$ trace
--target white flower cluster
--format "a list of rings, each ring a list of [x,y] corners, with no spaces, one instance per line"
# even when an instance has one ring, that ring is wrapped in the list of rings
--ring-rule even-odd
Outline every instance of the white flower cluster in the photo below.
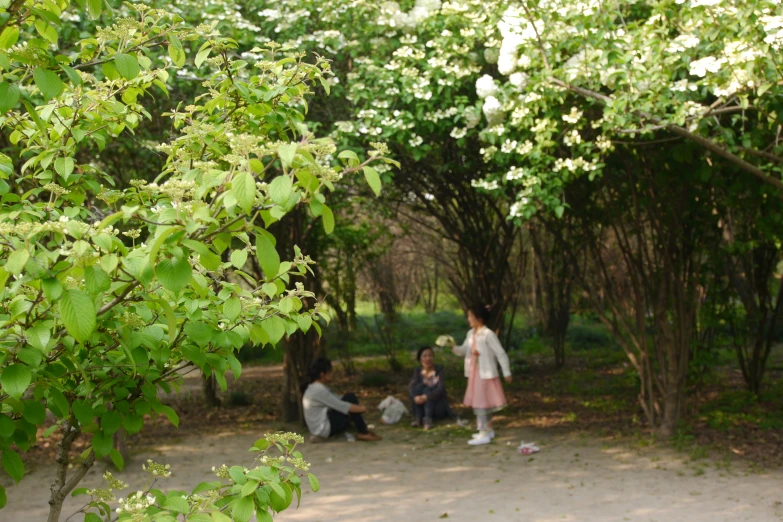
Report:
[[[451,107],[445,110],[439,109],[433,112],[429,112],[424,115],[423,119],[435,123],[444,119],[451,118],[459,114],[459,109],[456,107]]]
[[[515,87],[519,89],[523,89],[527,85],[528,79],[528,75],[522,72],[513,72],[509,77],[509,82]]]
[[[697,46],[700,42],[699,38],[690,34],[681,34],[670,43],[665,52],[672,54],[676,54]]]
[[[456,127],[451,131],[450,136],[455,139],[459,139],[464,138],[467,134],[468,130],[469,129],[460,127]]]
[[[487,121],[490,126],[500,124],[505,118],[505,113],[503,110],[501,102],[495,96],[488,96],[484,101],[482,108],[483,113]]]
[[[414,7],[408,12],[402,11],[398,2],[384,2],[380,7],[381,14],[378,21],[379,25],[386,25],[393,28],[408,29],[414,29],[419,23],[427,18],[441,7],[441,0],[416,0]]]
[[[597,164],[593,161],[585,160],[582,156],[574,159],[570,158],[558,158],[555,163],[553,169],[555,172],[559,172],[563,170],[567,170],[570,172],[575,173],[580,170],[584,172],[588,172],[597,170]]]
[[[561,116],[563,120],[568,123],[574,124],[578,123],[581,118],[582,118],[583,112],[578,110],[576,107],[572,107],[569,114]]]
[[[512,166],[508,172],[507,172],[505,177],[507,181],[515,181],[523,178],[526,174],[525,169],[521,168],[517,168],[516,166]]]
[[[150,495],[145,495],[143,491],[139,491],[129,496],[127,500],[121,499],[118,500],[120,507],[116,509],[116,513],[120,514],[124,513],[133,514],[140,514],[155,503],[155,498]]]
[[[783,49],[783,16],[774,16],[766,15],[768,16],[763,16],[758,20],[764,25],[763,28],[767,36],[765,37],[764,42],[772,46],[774,49],[779,50]]]
[[[521,197],[520,199],[512,204],[510,208],[509,213],[511,217],[523,217],[523,210],[529,203],[529,199],[526,197]]]
[[[471,187],[483,189],[489,191],[496,190],[500,188],[499,183],[495,180],[488,181],[486,180],[471,180]]]
[[[448,335],[441,335],[436,339],[435,344],[440,347],[451,347],[456,345],[456,342],[452,336]]]
[[[537,20],[535,26],[530,23],[519,8],[509,8],[504,14],[498,25],[502,38],[497,64],[499,72],[504,75],[509,75],[519,68],[524,69],[530,66],[532,60],[526,55],[519,56],[519,52],[522,47],[536,39],[536,32],[542,33],[545,28],[543,20]]]
[[[489,97],[495,97],[498,93],[499,89],[494,79],[489,75],[484,75],[478,79],[475,84],[477,96],[481,99],[485,99]]]
[[[612,149],[613,147],[611,140],[603,135],[601,135],[596,138],[595,143],[596,147],[603,152],[607,151]]]
[[[573,130],[564,136],[563,140],[566,146],[572,147],[576,145],[581,144],[582,140],[580,133],[574,128]]]

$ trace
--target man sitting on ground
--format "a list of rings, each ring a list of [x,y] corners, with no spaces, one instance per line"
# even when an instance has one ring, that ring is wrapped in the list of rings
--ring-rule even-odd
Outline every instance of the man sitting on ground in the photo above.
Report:
[[[332,373],[332,364],[329,359],[322,357],[313,362],[310,372],[311,383],[307,388],[303,397],[303,406],[305,421],[311,434],[325,439],[345,432],[352,423],[356,431],[356,439],[363,441],[377,441],[382,439],[368,429],[362,414],[367,412],[367,407],[359,405],[357,397],[352,393],[348,393],[341,398],[332,392],[327,385],[331,381]]]

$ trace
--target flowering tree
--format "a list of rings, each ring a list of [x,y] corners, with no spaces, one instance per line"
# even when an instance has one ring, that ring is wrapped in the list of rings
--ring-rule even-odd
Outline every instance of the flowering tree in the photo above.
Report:
[[[294,258],[283,261],[267,228],[303,204],[330,232],[335,222],[324,196],[344,174],[359,171],[382,158],[382,144],[364,162],[353,152],[339,154],[343,167],[332,166],[336,149],[331,140],[316,138],[305,125],[306,95],[330,74],[327,62],[282,57],[272,43],[256,51],[260,57],[251,63],[234,57],[235,42],[208,25],[188,26],[176,15],[141,4],[127,6],[125,14],[83,39],[68,21],[83,11],[64,0],[39,5],[20,1],[0,2],[0,127],[12,146],[9,155],[0,154],[0,243],[2,247],[0,305],[3,333],[0,339],[0,446],[4,470],[18,482],[26,471],[18,453],[36,444],[48,410],[57,421],[43,436],[57,436],[57,473],[52,482],[49,521],[59,521],[63,501],[98,458],[109,456],[121,467],[123,458],[112,446],[112,436],[120,430],[133,434],[142,429],[146,415],[164,415],[176,425],[177,414],[157,397],[180,384],[183,371],[194,366],[214,375],[224,390],[227,373],[241,374],[236,352],[245,344],[272,345],[296,331],[318,329],[319,310],[302,306],[312,294],[294,282],[309,272],[312,261],[296,249]],[[169,94],[167,79],[188,61],[186,47],[198,47],[194,62],[204,73],[203,94],[166,115],[174,130],[172,138],[156,147],[166,164],[153,183],[135,179],[128,187],[111,188],[115,181],[102,171],[101,151],[113,138],[136,129],[142,119],[153,117],[144,104],[148,96]],[[77,437],[89,437],[90,448],[76,459],[71,450]],[[102,16],[103,2],[89,0],[86,14],[95,19]],[[245,269],[253,256],[262,271],[254,276]],[[6,503],[5,491],[0,487],[0,508]]]
[[[778,118],[781,77],[778,55],[783,37],[783,12],[778,2],[735,2],[719,0],[688,0],[621,2],[542,0],[509,6],[503,13],[486,45],[497,50],[497,74],[482,76],[475,85],[487,123],[481,132],[488,158],[497,168],[484,182],[515,191],[510,213],[519,222],[543,211],[562,216],[573,200],[575,182],[612,173],[595,187],[578,185],[593,197],[592,206],[608,213],[585,216],[594,235],[591,256],[597,308],[622,341],[642,379],[641,403],[651,424],[665,434],[672,433],[682,410],[693,333],[690,326],[699,307],[698,293],[705,290],[707,252],[720,246],[713,237],[715,229],[731,221],[731,204],[749,197],[780,198],[781,149]],[[654,147],[638,153],[624,146],[660,141],[686,140],[698,148],[671,148],[668,160]],[[673,191],[664,185],[672,165],[682,165],[681,182],[701,189],[695,192]],[[659,212],[663,205],[693,217],[686,221]],[[737,171],[756,176],[738,184],[734,175]],[[762,341],[755,345],[757,366],[763,359]],[[708,216],[720,209],[722,218],[714,222]],[[656,161],[660,179],[649,176]],[[647,327],[653,327],[652,344],[648,344]],[[767,331],[759,322],[752,329]],[[605,312],[614,295],[615,306]],[[625,297],[634,301],[618,306]],[[752,311],[751,317],[768,316]],[[766,310],[778,309],[765,302]]]
[[[497,76],[483,76],[476,85],[488,123],[482,133],[497,165],[507,165],[509,169],[487,179],[488,184],[502,179],[517,188],[512,215],[528,217],[544,206],[563,213],[562,186],[578,175],[597,176],[615,140],[667,134],[694,141],[711,153],[779,190],[783,188],[779,178],[783,162],[778,115],[781,84],[780,50],[783,43],[783,10],[778,2],[764,0],[749,2],[726,0],[659,0],[603,2],[596,0],[539,0],[508,7],[487,42],[487,49],[497,49]]]
[[[354,146],[379,138],[387,142],[404,166],[392,176],[383,166],[376,171],[390,182],[384,200],[410,217],[429,215],[436,217],[437,229],[455,254],[448,256],[448,281],[464,305],[479,301],[495,304],[493,325],[501,328],[513,271],[509,260],[520,231],[507,221],[505,200],[486,191],[495,185],[479,183],[491,168],[483,161],[481,147],[477,140],[481,113],[474,90],[474,83],[488,63],[481,49],[499,2],[441,2],[437,0],[420,0],[402,5],[390,1],[379,5],[352,0],[340,0],[326,7],[299,0],[272,2],[257,0],[246,11],[245,22],[259,28],[258,36],[286,41],[291,48],[307,48],[334,61],[335,76],[326,87],[349,103],[328,105],[328,111],[314,112],[313,117],[324,123],[338,142]]]

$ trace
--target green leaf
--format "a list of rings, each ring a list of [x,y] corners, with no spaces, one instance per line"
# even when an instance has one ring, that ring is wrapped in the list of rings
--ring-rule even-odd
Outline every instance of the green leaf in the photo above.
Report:
[[[86,267],[84,272],[85,284],[87,291],[93,295],[108,291],[111,285],[111,281],[107,273],[95,265]]]
[[[310,485],[312,491],[317,493],[320,489],[320,484],[318,480],[314,475],[310,473],[311,474],[307,474]]]
[[[364,166],[363,170],[366,181],[377,197],[381,195],[382,185],[380,177],[377,171],[373,168],[369,166]]]
[[[16,84],[10,84],[6,82],[2,82],[0,85],[0,115],[4,114],[16,106],[20,98],[21,93],[20,90]]]
[[[8,449],[4,449],[2,455],[2,463],[5,470],[14,480],[18,484],[24,475],[25,471],[25,467],[20,456],[15,451]]]
[[[55,171],[66,181],[74,171],[75,165],[73,158],[67,157],[62,157],[55,160],[54,165]]]
[[[235,522],[248,522],[254,513],[255,510],[254,501],[251,497],[243,497],[236,501],[235,502],[232,508],[232,517]]]
[[[23,418],[32,424],[39,426],[45,421],[46,415],[46,408],[39,402],[34,400],[24,401]]]
[[[3,509],[7,504],[7,496],[5,488],[1,485],[0,486],[0,509]]]
[[[209,55],[211,51],[211,47],[208,47],[198,52],[196,57],[194,61],[195,67],[200,68],[203,63]]]
[[[254,494],[256,490],[259,486],[259,482],[254,480],[248,480],[242,487],[240,494],[243,498],[244,497]]]
[[[8,49],[17,43],[20,32],[19,27],[15,26],[7,26],[0,35],[0,49]]]
[[[21,248],[12,252],[9,256],[4,267],[7,272],[13,275],[18,275],[21,273],[30,257],[29,251],[25,248]]]
[[[98,431],[93,435],[92,444],[93,449],[97,458],[102,458],[109,455],[112,450],[113,438],[111,435],[106,434],[102,431]]]
[[[140,68],[137,58],[131,55],[122,53],[116,53],[114,56],[114,63],[117,70],[123,77],[129,80],[133,79],[140,73]]]
[[[248,254],[247,250],[234,250],[231,254],[230,259],[231,263],[234,267],[238,269],[242,269],[247,262]]]
[[[45,100],[48,100],[57,97],[62,91],[64,87],[64,84],[57,74],[53,72],[39,67],[34,70],[33,75],[34,81],[40,90]]]
[[[325,205],[315,197],[310,200],[310,209],[314,217],[318,217],[322,215]]]
[[[177,293],[186,287],[190,282],[192,275],[192,269],[188,259],[184,257],[178,258],[165,259],[159,262],[156,268],[156,275],[162,286],[172,292]]]
[[[99,19],[102,9],[103,0],[87,0],[88,8],[88,12],[91,19],[94,20]]]
[[[273,520],[272,515],[268,512],[266,508],[262,509],[257,509],[256,514],[256,522],[273,522]]]
[[[32,373],[27,366],[20,364],[13,364],[6,367],[0,376],[0,384],[4,392],[14,398],[19,399],[27,389],[31,382],[32,378]]]
[[[60,64],[61,69],[65,72],[69,79],[71,83],[75,86],[80,86],[83,82],[81,77],[76,70],[64,64]]]
[[[289,507],[293,499],[293,495],[288,485],[271,482],[268,484],[272,489],[270,496],[270,506],[275,512],[280,513]]]
[[[122,424],[123,417],[121,413],[115,410],[107,410],[101,417],[101,430],[108,435],[112,435],[119,430]]]
[[[86,513],[85,515],[84,522],[105,522],[97,514],[93,513]]]
[[[300,328],[306,334],[312,325],[312,318],[308,315],[300,315],[296,317],[296,321]]]
[[[176,67],[181,67],[185,64],[186,56],[181,43],[179,39],[174,35],[169,35],[169,42],[168,50],[169,56]]]
[[[70,404],[62,391],[55,387],[51,387],[48,391],[49,397],[48,405],[50,410],[54,412],[59,418],[64,418],[70,415]]]
[[[261,324],[262,327],[269,337],[271,345],[276,345],[282,338],[286,332],[285,323],[280,317],[272,316],[263,320]]]
[[[241,302],[238,298],[234,297],[227,300],[223,305],[223,313],[227,320],[233,321],[240,315],[242,308]]]
[[[119,451],[115,449],[112,449],[109,455],[116,468],[121,471],[123,470],[124,466],[124,459]]]
[[[291,195],[293,187],[291,178],[284,175],[276,177],[269,185],[269,194],[273,202],[278,205],[284,206],[288,201]]]
[[[40,366],[43,358],[43,354],[41,350],[33,347],[26,347],[17,352],[17,358],[22,362],[32,368],[36,368]],[[31,341],[29,337],[27,341]]]
[[[239,172],[232,180],[232,184],[231,191],[235,197],[240,207],[248,214],[251,212],[256,196],[257,191],[255,181],[252,175],[247,172]]]
[[[265,438],[260,438],[262,439],[258,439],[253,445],[253,449],[254,447],[260,451],[264,451],[268,449],[271,445],[271,443]]]
[[[325,206],[324,205],[322,216],[324,228],[326,234],[330,234],[334,231],[335,223],[334,216],[332,210]]]
[[[62,295],[63,289],[62,283],[58,279],[54,278],[50,278],[42,280],[42,286],[45,295],[48,300],[53,301],[57,299]]]
[[[175,411],[170,407],[164,405],[160,407],[161,411],[174,426],[178,428],[179,422],[179,418]]]
[[[36,30],[44,39],[48,40],[52,44],[56,45],[58,41],[58,34],[56,29],[50,25],[43,19],[36,20],[34,25]]]
[[[261,234],[256,234],[256,253],[265,276],[268,279],[276,276],[279,270],[280,264],[280,257],[275,247],[267,237]]]
[[[96,311],[94,303],[89,297],[79,290],[73,289],[64,291],[59,303],[60,314],[67,331],[72,336],[79,342],[84,342],[92,333],[95,329],[96,325]]]
[[[123,422],[123,427],[129,436],[139,432],[143,427],[143,419],[141,416],[129,414],[124,417]]]
[[[8,416],[4,414],[0,414],[0,437],[5,438],[10,438],[14,434],[15,430],[15,424],[13,420]]]
[[[158,300],[157,303],[163,308],[166,318],[167,322],[169,339],[170,343],[174,343],[176,339],[177,335],[177,326],[176,317],[173,309],[170,304],[166,301],[162,300]]]
[[[179,495],[175,494],[171,494],[167,497],[163,506],[164,508],[177,513],[187,513],[190,509],[190,508],[186,500]]]
[[[95,415],[94,411],[92,407],[89,403],[84,400],[78,400],[73,402],[72,409],[76,418],[82,426],[89,425],[94,421]]]
[[[279,146],[278,153],[283,167],[287,169],[290,168],[296,155],[297,145],[296,143],[287,143]]]
[[[224,514],[218,511],[211,513],[212,518],[214,522],[233,522],[231,518]]]
[[[262,285],[262,291],[271,298],[275,297],[277,295],[278,291],[278,286],[274,283],[266,283]]]

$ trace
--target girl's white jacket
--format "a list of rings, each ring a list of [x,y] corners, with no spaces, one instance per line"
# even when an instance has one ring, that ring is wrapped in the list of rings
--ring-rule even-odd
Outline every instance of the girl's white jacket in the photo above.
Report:
[[[509,359],[497,336],[493,331],[486,327],[482,327],[476,334],[476,347],[479,354],[478,360],[479,364],[479,374],[482,379],[493,379],[499,377],[498,368],[499,363],[504,377],[510,376],[511,374]],[[453,353],[464,357],[464,369],[466,378],[470,376],[471,366],[473,360],[471,347],[474,329],[471,329],[468,333],[465,342],[461,345],[452,347]]]

